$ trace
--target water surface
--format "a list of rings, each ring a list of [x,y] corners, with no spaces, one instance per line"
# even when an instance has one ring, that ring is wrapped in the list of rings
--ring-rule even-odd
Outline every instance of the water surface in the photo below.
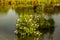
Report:
[[[27,8],[27,9],[22,9],[22,10],[20,9],[19,11],[17,8],[16,10],[9,9],[7,12],[4,13],[0,12],[0,40],[15,40],[16,38],[15,37],[17,36],[15,34],[14,32],[16,30],[16,21],[18,19],[19,13],[34,13],[32,8],[29,9]],[[60,14],[58,13],[58,15],[55,14],[54,15],[52,15],[53,18],[55,22],[55,28],[52,37],[50,38],[51,40],[60,40]],[[40,40],[40,39],[39,39],[40,37],[39,38],[28,37],[23,39],[23,38],[20,38],[19,40]],[[44,35],[44,37],[43,40],[49,40],[48,35],[50,34],[48,33]],[[25,10],[25,12],[24,11]],[[17,11],[16,10],[17,10]],[[42,39],[41,40],[42,40]]]

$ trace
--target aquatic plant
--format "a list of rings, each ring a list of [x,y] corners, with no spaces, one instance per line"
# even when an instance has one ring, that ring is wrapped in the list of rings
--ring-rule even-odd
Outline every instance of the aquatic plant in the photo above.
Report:
[[[17,31],[15,31],[17,35],[23,36],[27,36],[34,35],[34,36],[41,35],[43,33],[39,31],[41,30],[40,29],[53,27],[54,25],[54,20],[52,18],[46,19],[45,18],[40,16],[41,15],[28,15],[24,14],[26,15],[20,15],[20,17],[17,21],[16,27],[17,25],[16,30]]]
[[[21,35],[30,35],[34,34],[34,33],[38,27],[39,26],[36,22],[36,21],[33,20],[33,16],[31,15],[27,15],[21,16],[20,14],[20,19],[17,20],[17,25],[16,23],[17,29],[16,31],[18,35],[18,33]]]

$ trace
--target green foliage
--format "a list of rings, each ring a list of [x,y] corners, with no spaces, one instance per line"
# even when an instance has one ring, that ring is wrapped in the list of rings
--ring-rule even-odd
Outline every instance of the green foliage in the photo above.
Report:
[[[20,14],[20,19],[17,20],[17,28],[19,28],[19,30],[16,30],[22,35],[26,35],[27,34],[28,35],[33,34],[36,29],[37,27],[38,29],[38,24],[35,23],[35,20],[34,22],[32,18],[34,17],[31,15],[27,15],[21,16]]]
[[[54,22],[52,18],[46,19],[45,18],[40,16],[41,15],[30,15],[24,14],[26,15],[20,15],[20,17],[17,21],[16,27],[17,25],[16,30],[16,34],[18,34],[19,32],[19,34],[24,36],[35,35],[35,36],[38,35],[42,34],[39,30],[39,28],[47,28],[52,27],[52,24],[54,27]]]

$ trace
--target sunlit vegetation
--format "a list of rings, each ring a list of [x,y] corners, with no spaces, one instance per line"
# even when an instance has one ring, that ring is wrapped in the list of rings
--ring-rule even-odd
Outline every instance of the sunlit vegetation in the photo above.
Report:
[[[53,12],[53,7],[49,7],[47,8],[47,12],[46,12],[48,14],[47,16],[48,16],[48,19],[44,18],[45,17],[44,14],[46,14],[44,13],[44,9],[45,9],[44,5],[41,5],[36,8],[36,12],[34,12],[34,7],[17,7],[15,10],[18,14],[19,15],[19,19],[17,20],[17,23],[16,26],[18,26],[16,27],[16,31],[15,31],[17,35],[19,37],[19,36],[32,36],[33,34],[34,36],[38,36],[38,35],[40,36],[41,35],[45,33],[49,32],[50,29],[50,34],[54,30],[54,25],[55,23],[54,23],[54,20],[52,18],[50,14],[51,12]],[[29,8],[31,8],[29,9]],[[33,10],[31,11],[31,10]],[[29,13],[29,12],[31,12]],[[51,28],[53,28],[51,29]],[[26,11],[27,10],[27,11]],[[30,11],[29,11],[30,10]],[[53,29],[53,30],[52,30]],[[47,31],[48,30],[48,31]],[[52,31],[51,31],[52,30]]]
[[[21,15],[20,13],[20,17],[17,21],[16,27],[17,25],[16,30],[17,31],[15,31],[18,36],[20,35],[21,36],[29,36],[34,35],[35,36],[40,35],[44,32],[41,32],[43,28],[44,29],[48,29],[54,27],[54,20],[51,18],[46,19],[43,17],[39,15],[34,15],[36,14],[32,15],[29,15],[25,14]]]
[[[14,7],[20,6],[25,7],[36,5],[39,5],[43,3],[44,4],[49,4],[53,3],[53,4],[57,2],[58,4],[60,1],[60,0],[0,0],[0,5],[7,4],[5,5],[10,5]]]
[[[53,33],[54,30],[54,25],[55,25],[55,23],[53,19],[51,16],[52,14],[54,14],[55,12],[60,12],[60,11],[58,11],[60,7],[60,5],[59,6],[55,6],[55,3],[59,3],[60,4],[59,2],[60,2],[59,0],[56,1],[56,0],[4,0],[4,1],[0,0],[0,12],[2,12],[2,13],[6,13],[10,8],[15,9],[16,13],[18,14],[19,17],[19,19],[18,18],[16,23],[16,31],[15,32],[18,37],[23,36],[25,37],[25,36],[32,36],[33,35],[33,36],[40,36],[43,35],[45,33],[49,32],[49,33]],[[3,9],[5,9],[3,10]],[[56,10],[56,9],[58,9]],[[46,16],[47,16],[47,17]],[[46,17],[46,18],[45,17]]]

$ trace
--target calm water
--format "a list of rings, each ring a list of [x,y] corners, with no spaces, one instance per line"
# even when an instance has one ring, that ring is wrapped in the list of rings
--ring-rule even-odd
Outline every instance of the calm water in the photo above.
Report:
[[[16,25],[16,21],[18,17],[15,11],[11,9],[7,12],[7,14],[0,13],[0,40],[14,40],[15,37],[14,32]]]
[[[10,9],[6,12],[8,13],[4,13],[0,12],[0,40],[15,40],[16,38],[14,31],[15,31],[16,25],[16,20],[17,20],[19,15],[17,13],[15,10]],[[53,33],[52,38],[51,40],[53,39],[54,40],[60,40],[60,14],[56,15],[56,14],[52,16],[55,22],[55,29]],[[23,38],[25,39],[21,38],[20,40],[40,40],[38,38],[34,39],[36,38],[29,37],[27,38]],[[42,40],[49,40],[48,36],[49,34],[48,33],[44,35],[44,39]],[[30,14],[33,10],[29,10]],[[23,11],[22,9],[21,11]],[[27,8],[27,10],[28,10],[28,9]],[[26,11],[25,10],[25,12],[26,12]]]

